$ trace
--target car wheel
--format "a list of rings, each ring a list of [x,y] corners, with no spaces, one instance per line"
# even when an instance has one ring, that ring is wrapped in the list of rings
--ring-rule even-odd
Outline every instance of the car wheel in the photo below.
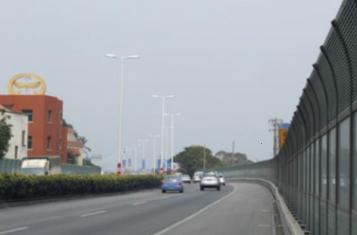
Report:
[[[162,193],[166,193],[166,190],[162,190]]]
[[[182,193],[184,192],[184,191],[183,189],[178,192]]]
[[[204,187],[201,186],[200,189],[202,191],[204,191]]]
[[[221,187],[219,185],[217,188],[217,191],[220,191],[221,189]]]

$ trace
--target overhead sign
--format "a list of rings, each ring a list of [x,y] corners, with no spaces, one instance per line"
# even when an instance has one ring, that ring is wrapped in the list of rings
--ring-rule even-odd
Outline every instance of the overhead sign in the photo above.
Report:
[[[36,74],[30,73],[20,73],[13,76],[8,83],[8,93],[11,95],[43,95],[46,93],[47,87],[45,82],[44,79],[40,76]]]

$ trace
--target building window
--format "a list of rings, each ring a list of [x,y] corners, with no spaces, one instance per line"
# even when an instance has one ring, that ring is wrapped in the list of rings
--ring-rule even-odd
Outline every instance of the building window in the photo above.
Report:
[[[14,154],[14,158],[17,159],[18,159],[18,146],[15,146]]]
[[[63,114],[61,110],[59,113],[59,119],[61,124],[63,124]]]
[[[33,121],[33,110],[22,110],[22,113],[28,116],[28,121],[31,122]]]
[[[31,150],[33,146],[33,140],[32,136],[28,136],[28,142],[27,146],[29,150]]]
[[[49,135],[47,138],[47,149],[50,150],[51,148],[51,144],[52,146],[51,142],[51,138]]]
[[[52,122],[52,110],[48,110],[48,115],[47,116],[48,122]]]
[[[26,132],[24,129],[22,132],[21,139],[21,143],[22,147],[25,147],[26,145],[25,139],[26,137]]]

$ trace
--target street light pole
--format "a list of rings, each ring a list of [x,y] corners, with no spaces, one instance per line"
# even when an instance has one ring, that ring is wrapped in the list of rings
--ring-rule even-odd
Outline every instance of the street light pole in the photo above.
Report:
[[[136,174],[138,169],[137,168],[137,163],[138,151],[138,147],[140,146],[136,145],[134,148],[134,170]]]
[[[166,99],[170,98],[174,98],[176,96],[172,95],[166,96],[152,95],[153,98],[160,98],[161,100],[161,113],[162,111],[161,120],[161,141],[160,166],[160,171],[162,170],[164,165],[163,166],[165,147],[164,149],[165,143],[165,109]]]
[[[154,175],[156,174],[156,170],[157,166],[156,167],[157,158],[156,154],[157,154],[156,148],[157,142],[157,138],[160,138],[160,135],[156,134],[157,135],[150,135],[151,139],[152,137],[153,145],[153,170]]]
[[[174,161],[174,146],[175,128],[175,118],[181,116],[181,113],[165,113],[167,114],[165,115],[170,117],[170,167],[171,171],[173,171]]]
[[[123,116],[124,95],[124,64],[125,60],[137,59],[141,59],[139,55],[119,56],[116,55],[111,53],[107,53],[106,56],[107,58],[115,60],[119,60],[120,66],[120,80],[119,84],[120,88],[119,87],[120,92],[119,103],[119,118],[118,139],[118,172],[117,172],[120,176],[121,172],[121,167],[123,151],[122,146],[123,140],[122,142]]]
[[[140,162],[142,162],[142,167],[144,171],[146,167],[147,166],[143,165],[143,164],[145,161],[145,143],[148,142],[148,139],[140,139],[138,140],[142,145],[142,157],[141,155],[142,161]]]
[[[205,172],[206,168],[206,145],[204,145],[203,148],[203,169]]]

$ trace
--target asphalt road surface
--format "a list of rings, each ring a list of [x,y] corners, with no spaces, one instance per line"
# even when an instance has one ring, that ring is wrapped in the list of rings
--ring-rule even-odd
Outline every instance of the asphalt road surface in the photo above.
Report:
[[[198,185],[185,185],[185,193],[181,194],[171,193],[163,194],[158,190],[147,191],[121,195],[109,196],[44,203],[32,205],[12,207],[0,209],[0,235],[9,234],[38,235],[74,235],[78,234],[95,235],[175,235],[235,235],[240,234],[269,235],[273,233],[272,206],[272,197],[267,189],[259,185],[244,183],[232,183],[218,191],[208,189],[201,192]]]

